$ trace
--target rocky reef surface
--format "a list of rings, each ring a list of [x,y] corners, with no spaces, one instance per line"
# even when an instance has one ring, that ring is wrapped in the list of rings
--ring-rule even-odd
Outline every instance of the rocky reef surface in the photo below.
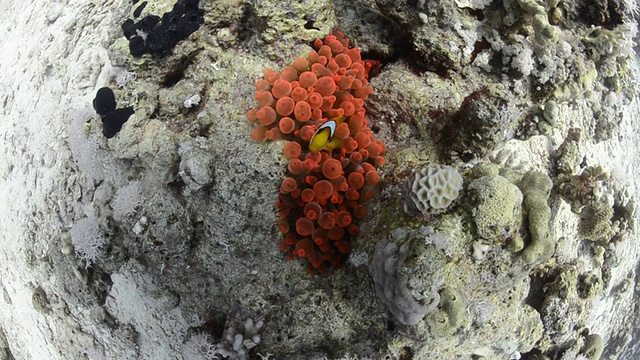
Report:
[[[640,356],[638,198],[640,122],[637,45],[638,4],[633,0],[586,1],[484,0],[411,1],[389,0],[327,1],[195,0],[93,3],[61,1],[26,4],[12,0],[3,6],[5,32],[1,34],[0,120],[0,235],[0,359],[563,359],[630,359]],[[324,174],[336,192],[306,199],[328,214],[322,222],[299,208],[300,227],[283,222],[282,194],[298,199],[291,159],[306,156],[310,187]],[[324,156],[304,155],[310,135],[327,117],[346,115],[338,144]],[[318,41],[339,30],[351,41],[345,48],[321,49]],[[329,99],[307,114],[293,103],[312,102],[314,90]],[[312,84],[304,71],[335,79]],[[291,98],[288,111],[277,105],[276,98]],[[311,259],[307,251],[317,245],[323,251]],[[294,154],[283,137],[301,146]],[[314,170],[314,166],[332,163],[332,170]],[[325,235],[312,235],[320,223]],[[307,256],[308,263],[288,260]]]

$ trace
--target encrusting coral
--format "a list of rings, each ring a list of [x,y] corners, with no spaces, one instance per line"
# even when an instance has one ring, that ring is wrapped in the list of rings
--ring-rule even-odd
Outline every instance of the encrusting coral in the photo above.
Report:
[[[257,81],[255,97],[259,106],[245,113],[249,121],[257,124],[251,135],[254,140],[289,140],[284,149],[284,155],[289,160],[287,177],[281,182],[279,199],[276,203],[281,219],[277,226],[284,235],[279,246],[289,260],[298,257],[308,259],[308,271],[324,272],[329,265],[338,266],[344,262],[351,248],[349,238],[358,234],[357,220],[366,216],[367,211],[363,204],[373,197],[373,188],[381,179],[375,168],[384,163],[385,144],[374,137],[365,117],[364,101],[374,91],[368,84],[369,69],[377,63],[373,61],[362,61],[359,48],[349,48],[349,40],[339,31],[316,40],[307,58],[299,58],[280,72],[264,69],[264,78]],[[324,135],[319,151],[313,151],[308,146],[317,132],[318,138],[314,140],[314,150],[323,130],[328,130]]]

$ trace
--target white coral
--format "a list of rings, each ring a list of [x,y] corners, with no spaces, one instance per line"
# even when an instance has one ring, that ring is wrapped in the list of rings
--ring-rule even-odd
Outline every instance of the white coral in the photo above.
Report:
[[[412,215],[417,215],[421,213],[425,215],[439,213],[445,211],[453,201],[457,199],[463,184],[463,178],[454,167],[441,165],[427,167],[417,172],[409,180],[405,188],[405,204],[404,208],[406,212]]]
[[[445,255],[450,257],[453,256],[453,252],[455,248],[455,243],[452,238],[448,235],[440,232],[436,232],[432,234],[426,236],[426,243],[434,245],[438,250],[442,251]]]
[[[217,350],[216,346],[212,343],[209,335],[205,334],[196,334],[189,339],[182,347],[182,355],[184,360],[206,360],[219,359],[215,355],[217,354]]]
[[[259,331],[263,325],[263,321],[259,321],[255,323],[252,319],[247,319],[244,325],[244,332],[238,333],[235,327],[231,326],[225,330],[222,341],[217,344],[217,353],[226,358],[227,357],[235,356],[242,360],[247,359],[249,350],[256,346],[261,340],[259,333]]]
[[[98,220],[94,217],[88,217],[79,220],[72,226],[70,233],[75,252],[76,257],[85,261],[85,268],[89,268],[95,261],[100,252],[105,240],[103,235],[99,228]]]
[[[136,208],[140,206],[144,201],[145,199],[142,193],[142,185],[140,181],[133,181],[118,190],[110,204],[114,215],[114,219],[121,221],[125,219],[136,212]]]
[[[108,161],[106,154],[100,147],[96,139],[90,138],[86,132],[85,126],[95,115],[94,111],[89,108],[82,108],[70,113],[67,120],[67,133],[69,144],[73,157],[77,164],[80,171],[93,180],[103,180],[105,165]]]

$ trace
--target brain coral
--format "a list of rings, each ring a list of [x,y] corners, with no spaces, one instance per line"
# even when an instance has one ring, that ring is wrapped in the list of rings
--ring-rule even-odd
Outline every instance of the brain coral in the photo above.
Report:
[[[364,203],[373,197],[373,187],[381,180],[375,168],[384,162],[385,145],[374,137],[365,117],[364,102],[374,90],[368,84],[368,71],[374,62],[362,61],[359,48],[349,48],[349,41],[340,31],[315,41],[307,58],[299,58],[280,72],[270,69],[264,69],[264,78],[257,81],[255,97],[259,105],[246,113],[247,118],[256,125],[251,135],[254,140],[287,140],[283,155],[288,159],[287,176],[280,185],[280,195],[276,203],[281,219],[277,226],[283,235],[279,246],[288,259],[305,258],[308,264],[307,271],[324,272],[329,265],[337,266],[344,262],[351,247],[349,240],[358,233],[357,220],[366,216],[367,211]],[[327,130],[314,141],[313,152],[309,147],[310,139]],[[319,138],[327,140],[318,144]]]
[[[516,185],[514,185],[502,176],[497,175],[495,176],[484,176],[471,182],[468,188],[468,192],[472,201],[474,204],[473,217],[476,227],[477,235],[481,238],[500,244],[504,243],[506,239],[510,237],[520,228],[522,220],[522,207],[523,195]]]
[[[443,212],[452,202],[456,200],[463,185],[463,179],[456,169],[450,166],[440,165],[435,165],[424,168],[414,174],[407,183],[405,189],[405,199],[404,208],[406,212],[412,215],[417,215],[421,214],[425,215]]]

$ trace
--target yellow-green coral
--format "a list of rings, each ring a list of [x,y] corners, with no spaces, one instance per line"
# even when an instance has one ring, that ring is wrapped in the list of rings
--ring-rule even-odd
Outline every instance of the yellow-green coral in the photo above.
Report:
[[[612,235],[611,221],[614,211],[612,207],[606,206],[600,206],[596,207],[588,206],[583,208],[581,214],[581,219],[578,228],[578,234],[582,237],[594,241],[603,240],[607,241]]]
[[[513,235],[521,227],[521,206],[523,197],[521,192],[517,187],[501,176],[484,176],[470,183],[468,188],[472,199],[476,205],[473,211],[474,219],[478,236],[489,241],[500,244]]]
[[[440,304],[437,310],[427,315],[425,320],[429,326],[430,333],[435,336],[449,336],[454,334],[459,327],[463,325],[465,318],[465,311],[466,305],[460,292],[453,288],[449,287],[445,287],[440,292]]]
[[[524,195],[524,204],[528,217],[529,230],[531,238],[524,250],[522,256],[525,262],[529,264],[540,263],[551,257],[555,249],[555,241],[553,240],[549,231],[549,222],[551,214],[551,210],[547,202],[552,185],[551,180],[547,174],[534,171],[530,171],[524,175],[520,183],[520,188]]]

